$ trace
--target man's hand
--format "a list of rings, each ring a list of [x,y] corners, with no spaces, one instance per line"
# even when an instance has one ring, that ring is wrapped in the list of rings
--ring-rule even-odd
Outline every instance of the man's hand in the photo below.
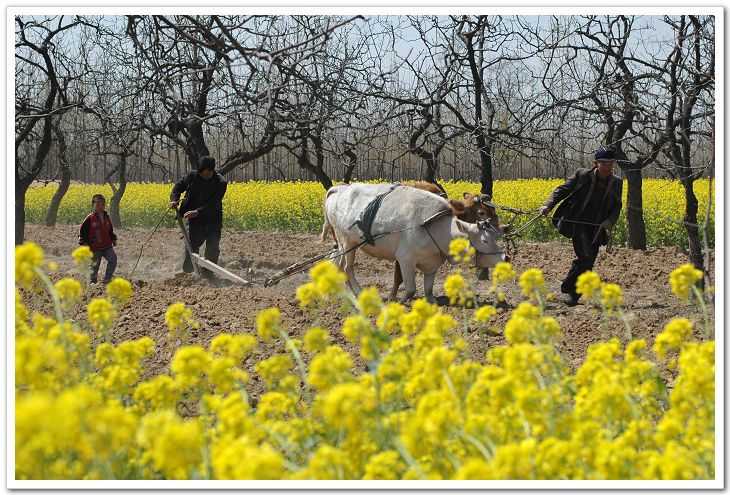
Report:
[[[600,227],[604,229],[609,230],[613,227],[612,223],[607,220],[606,220],[601,223]]]
[[[198,214],[197,210],[192,210],[190,211],[189,211],[184,214],[184,218],[189,219],[195,218],[199,215]]]
[[[116,240],[112,241],[113,248],[114,247],[118,246],[117,245],[117,241]]]
[[[180,201],[170,201],[170,207],[173,208],[177,207],[179,202]]]
[[[539,210],[539,214],[544,217],[547,217],[549,210],[548,206],[544,205],[542,206],[541,206]]]

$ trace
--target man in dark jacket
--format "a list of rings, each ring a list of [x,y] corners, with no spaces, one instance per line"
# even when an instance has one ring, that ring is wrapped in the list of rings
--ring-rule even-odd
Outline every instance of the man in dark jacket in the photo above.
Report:
[[[565,294],[564,301],[569,304],[576,304],[580,296],[576,291],[576,282],[580,274],[593,268],[600,246],[608,243],[607,231],[611,229],[618,219],[622,206],[622,179],[612,174],[616,159],[616,152],[613,148],[602,147],[594,152],[593,169],[578,169],[566,182],[555,189],[547,201],[540,209],[541,214],[545,216],[561,201],[552,218],[553,223],[561,234],[571,239],[576,256],[566,277],[561,284],[561,291]]]
[[[197,253],[201,246],[205,241],[205,258],[214,263],[218,262],[220,251],[219,246],[221,235],[223,214],[222,201],[227,189],[227,183],[224,177],[215,171],[215,158],[208,156],[202,156],[196,171],[191,172],[175,184],[170,196],[171,206],[175,207],[179,204],[181,193],[186,192],[185,197],[180,206],[179,210],[181,215],[188,220],[190,244],[193,252]],[[194,270],[190,257],[185,248],[184,253],[183,270],[189,273]],[[211,278],[212,274],[208,269],[203,269],[204,275]]]

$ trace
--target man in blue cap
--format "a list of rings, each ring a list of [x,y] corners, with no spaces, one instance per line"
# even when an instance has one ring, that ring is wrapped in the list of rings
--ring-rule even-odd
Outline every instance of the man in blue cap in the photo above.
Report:
[[[566,277],[561,284],[564,302],[572,305],[577,304],[580,296],[576,291],[576,282],[580,274],[593,268],[600,246],[608,243],[607,231],[611,229],[618,219],[622,206],[622,179],[612,173],[616,160],[616,152],[613,148],[603,146],[594,152],[593,168],[580,168],[563,184],[556,188],[546,202],[539,210],[544,217],[561,201],[552,218],[553,223],[561,234],[571,239],[576,256]]]

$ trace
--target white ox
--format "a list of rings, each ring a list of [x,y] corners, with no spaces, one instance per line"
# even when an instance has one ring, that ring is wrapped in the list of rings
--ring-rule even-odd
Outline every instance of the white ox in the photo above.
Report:
[[[425,296],[429,302],[435,302],[433,288],[436,272],[446,258],[453,263],[448,256],[450,242],[457,238],[467,238],[477,252],[477,266],[484,268],[494,267],[496,263],[504,261],[504,256],[497,243],[499,233],[486,222],[472,224],[461,221],[451,214],[451,206],[447,200],[426,191],[403,186],[398,186],[384,197],[372,225],[371,234],[376,237],[374,245],[364,244],[360,247],[366,254],[380,259],[395,260],[399,263],[405,287],[405,293],[400,300],[404,302],[413,298],[416,292],[416,268],[423,272]],[[357,295],[362,290],[355,277],[354,264],[356,251],[362,240],[362,232],[356,224],[372,199],[394,187],[388,184],[352,184],[334,186],[328,190],[324,204],[324,221],[322,241],[331,233],[338,245],[339,254],[335,261],[346,274],[349,287]],[[398,285],[391,290],[390,298],[395,299]]]

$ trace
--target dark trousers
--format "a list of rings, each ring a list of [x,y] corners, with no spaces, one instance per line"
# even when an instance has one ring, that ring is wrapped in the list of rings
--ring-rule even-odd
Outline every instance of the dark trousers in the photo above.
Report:
[[[104,284],[108,284],[111,280],[117,264],[117,257],[113,247],[107,247],[109,248],[100,249],[93,251],[93,264],[91,268],[91,277],[90,279],[91,283],[96,283],[101,260],[102,256],[107,262],[106,270],[103,281]]]
[[[572,239],[574,251],[576,256],[566,277],[561,284],[561,292],[572,295],[577,298],[576,287],[576,283],[579,276],[583,273],[593,268],[599,249],[600,245],[597,240],[593,243],[593,238],[595,234],[594,229],[589,226],[577,226]]]
[[[222,218],[196,218],[188,221],[190,242],[192,251],[197,254],[201,246],[205,241],[205,248],[204,257],[208,260],[217,264],[219,258],[220,250],[219,245],[221,237],[222,223]],[[194,271],[193,264],[187,251],[184,247],[184,252],[183,271],[189,273]],[[213,275],[209,270],[202,268],[200,273],[208,276]]]

